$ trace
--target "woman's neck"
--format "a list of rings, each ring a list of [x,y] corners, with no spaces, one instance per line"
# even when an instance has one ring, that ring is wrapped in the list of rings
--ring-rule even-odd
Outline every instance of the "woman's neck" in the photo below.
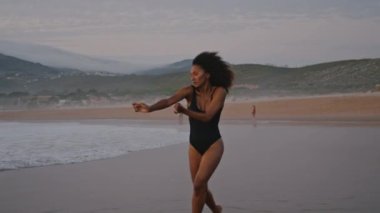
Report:
[[[208,82],[206,82],[206,83],[199,87],[198,86],[198,91],[203,94],[208,94],[212,89],[212,85]]]

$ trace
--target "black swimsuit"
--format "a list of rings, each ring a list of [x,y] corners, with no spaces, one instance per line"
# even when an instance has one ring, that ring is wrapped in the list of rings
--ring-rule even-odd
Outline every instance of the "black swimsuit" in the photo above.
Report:
[[[218,126],[219,121],[222,110],[222,107],[213,117],[210,121],[206,122],[200,121],[189,117],[190,129],[190,144],[202,155],[207,151],[209,147],[221,137]],[[203,112],[197,107],[196,94],[194,86],[193,90],[191,102],[189,108],[192,111],[199,112]]]

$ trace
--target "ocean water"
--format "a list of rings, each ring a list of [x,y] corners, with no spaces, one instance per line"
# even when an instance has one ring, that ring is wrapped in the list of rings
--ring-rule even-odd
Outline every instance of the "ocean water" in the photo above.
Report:
[[[57,164],[67,164],[114,157],[122,155],[132,151],[155,148],[188,141],[188,125],[178,125],[174,122],[161,123],[144,121],[131,121],[103,120],[101,121],[83,121],[51,122],[0,122],[0,171],[23,168],[42,166]]]

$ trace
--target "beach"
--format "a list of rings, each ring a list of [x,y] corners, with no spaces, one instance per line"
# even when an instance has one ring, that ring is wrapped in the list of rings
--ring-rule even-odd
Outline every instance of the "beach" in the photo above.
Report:
[[[225,153],[220,165],[211,179],[209,186],[218,202],[224,206],[224,212],[242,213],[251,212],[380,212],[380,185],[378,181],[380,177],[379,155],[380,145],[378,141],[380,134],[377,127],[335,126],[311,126],[274,124],[261,124],[255,127],[248,123],[241,122],[233,124],[225,124],[220,126],[225,144]],[[0,212],[166,212],[190,212],[190,205],[192,189],[187,159],[187,142],[160,148],[132,152],[119,157],[73,164],[57,165],[0,172]]]
[[[209,187],[214,194],[216,201],[224,206],[224,212],[240,213],[249,212],[352,212],[371,213],[380,211],[380,183],[380,154],[379,132],[380,98],[377,94],[349,96],[267,100],[226,104],[220,127],[225,146],[224,156],[210,182]],[[188,168],[187,150],[188,146],[187,137],[181,134],[177,144],[134,151],[115,157],[78,163],[74,163],[0,171],[0,212],[69,212],[79,213],[102,212],[179,212],[191,212],[192,185]],[[73,120],[94,125],[111,125],[123,127],[125,121],[141,128],[166,125],[177,125],[177,116],[173,115],[171,109],[150,114],[136,114],[129,107],[123,108],[46,110],[9,112],[0,112],[2,122],[34,124],[50,124],[59,125],[60,122],[71,125]],[[250,111],[253,103],[257,108],[257,122],[252,122]],[[189,128],[185,120],[181,128]]]
[[[376,122],[380,121],[380,93],[360,93],[354,94],[300,97],[275,98],[261,99],[253,99],[236,102],[228,102],[225,104],[221,119],[228,120],[252,120],[252,105],[256,105],[256,118],[259,120],[284,120],[307,121],[365,121]],[[20,110],[14,111],[0,111],[0,120],[66,120],[89,119],[137,119],[174,120],[179,118],[173,113],[173,109],[169,108],[156,112],[146,114],[142,113],[135,113],[130,104],[123,107],[85,108]]]

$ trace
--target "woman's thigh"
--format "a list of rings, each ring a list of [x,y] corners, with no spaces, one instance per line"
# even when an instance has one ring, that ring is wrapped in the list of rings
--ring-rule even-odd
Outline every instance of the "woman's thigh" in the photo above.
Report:
[[[189,147],[189,163],[191,176],[193,183],[195,178],[195,177],[199,168],[200,163],[202,158],[202,154],[201,156],[198,151],[190,144]]]
[[[199,181],[205,182],[207,183],[217,167],[222,157],[224,150],[224,148],[223,141],[220,139],[212,145],[210,147],[202,156],[195,175],[193,181],[196,179]]]

